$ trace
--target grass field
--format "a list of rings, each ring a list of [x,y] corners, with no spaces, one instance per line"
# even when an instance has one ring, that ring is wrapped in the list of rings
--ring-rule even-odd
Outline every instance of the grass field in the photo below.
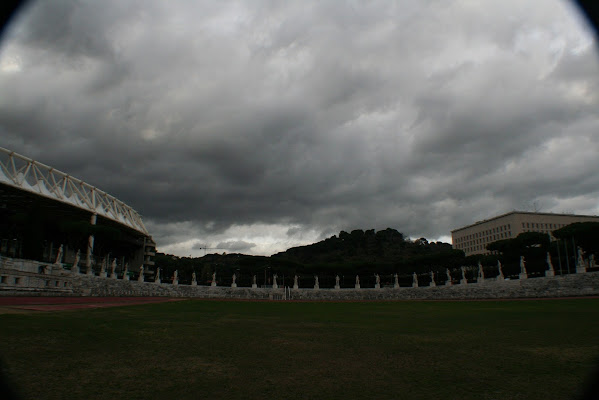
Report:
[[[568,300],[460,302],[323,303],[187,301],[92,310],[0,315],[0,353],[6,373],[23,397],[29,399],[453,399],[571,399],[580,388],[599,355],[599,299],[572,299]]]

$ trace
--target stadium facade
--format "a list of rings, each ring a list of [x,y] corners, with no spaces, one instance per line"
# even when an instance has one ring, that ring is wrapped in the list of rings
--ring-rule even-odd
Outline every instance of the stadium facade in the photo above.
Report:
[[[127,265],[129,269],[144,267],[146,273],[153,270],[156,245],[146,228],[139,213],[125,203],[103,191],[85,182],[37,161],[0,147],[0,256],[54,263],[58,257],[63,265],[78,262],[81,267],[100,268],[100,264],[117,263],[120,271]]]

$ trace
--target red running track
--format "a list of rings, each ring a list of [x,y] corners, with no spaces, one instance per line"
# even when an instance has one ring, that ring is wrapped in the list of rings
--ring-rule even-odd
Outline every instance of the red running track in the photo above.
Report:
[[[101,308],[119,306],[142,304],[167,302],[184,300],[180,298],[158,297],[32,297],[13,296],[9,297],[0,297],[0,307],[6,307],[18,309],[41,311],[53,311],[79,309]]]

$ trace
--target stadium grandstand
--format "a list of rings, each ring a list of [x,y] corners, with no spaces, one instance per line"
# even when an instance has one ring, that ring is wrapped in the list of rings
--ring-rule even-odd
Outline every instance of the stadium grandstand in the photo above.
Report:
[[[146,274],[153,274],[155,250],[155,244],[143,223],[141,216],[130,206],[101,190],[81,180],[17,153],[0,147],[0,256],[16,259],[25,259],[53,263],[57,257],[61,257],[61,263],[67,267],[77,259],[82,267],[98,269],[100,264],[109,260],[118,260],[118,267],[121,271],[126,263],[137,270],[143,265]]]

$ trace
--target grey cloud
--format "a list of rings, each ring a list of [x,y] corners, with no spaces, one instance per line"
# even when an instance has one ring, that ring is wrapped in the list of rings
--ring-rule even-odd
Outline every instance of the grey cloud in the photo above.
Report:
[[[547,172],[551,158],[542,156],[550,141],[567,136],[586,144],[585,149],[596,149],[599,65],[595,48],[579,49],[578,36],[588,41],[583,28],[564,24],[563,51],[554,53],[526,40],[535,29],[551,40],[557,40],[552,21],[564,22],[563,5],[529,16],[530,9],[518,2],[488,4],[484,10],[472,4],[420,2],[393,3],[199,2],[169,6],[148,2],[66,2],[33,4],[4,43],[0,57],[19,56],[22,71],[0,74],[0,116],[2,145],[81,178],[128,203],[143,214],[160,245],[170,246],[194,239],[233,245],[244,240],[215,238],[234,225],[275,224],[288,226],[280,241],[302,239],[302,232],[315,229],[325,237],[342,230],[395,227],[408,235],[442,236],[457,226],[515,208],[538,197],[559,207],[570,196],[595,196],[597,162],[590,158],[584,163],[567,163],[575,148],[550,149],[563,168],[559,174]],[[247,242],[247,252],[259,245]]]
[[[106,13],[115,8],[102,7],[98,4],[76,0],[61,0],[50,3],[40,1],[27,5],[22,11],[24,19],[23,23],[27,25],[26,29],[17,30],[17,37],[27,45],[46,51],[49,56],[55,52],[65,57],[97,56],[102,57],[112,54],[112,50],[108,40],[106,26],[116,14]]]

